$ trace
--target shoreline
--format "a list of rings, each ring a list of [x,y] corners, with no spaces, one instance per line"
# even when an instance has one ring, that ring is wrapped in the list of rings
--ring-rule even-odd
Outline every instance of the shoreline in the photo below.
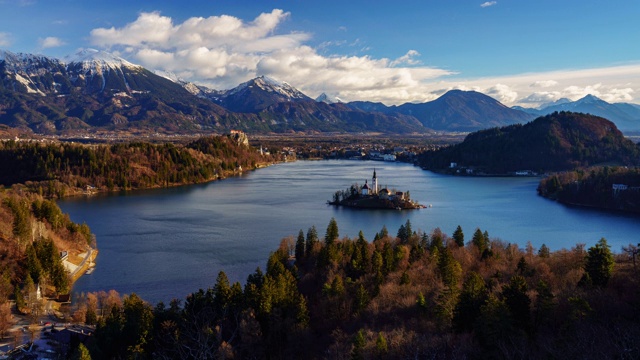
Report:
[[[70,274],[70,278],[71,282],[70,287],[71,288],[70,293],[75,284],[82,276],[86,274],[86,271],[95,266],[95,260],[98,256],[99,250],[91,248],[86,256],[74,271],[74,272]]]
[[[49,197],[49,199],[58,200],[80,196],[88,196],[118,193],[133,191],[175,188],[177,187],[202,184],[206,184],[211,182],[223,180],[228,178],[235,177],[242,175],[244,171],[234,171],[229,174],[222,175],[196,182],[182,183],[174,183],[162,186],[158,185],[143,187],[127,188],[129,189],[115,188],[111,190],[104,188],[94,188],[90,190],[74,187],[70,187],[66,188],[67,191],[63,197]],[[282,163],[293,162],[298,160],[292,160],[290,161],[282,161],[267,163],[256,164],[254,168],[246,170],[246,172],[253,171]],[[22,183],[25,187],[30,188],[26,183]],[[42,182],[49,181],[50,180],[45,180]],[[61,184],[66,186],[66,184],[62,183]]]
[[[78,188],[74,188],[76,192],[67,194],[62,198],[58,198],[54,200],[60,200],[66,198],[71,198],[86,195],[84,196],[103,195],[107,195],[120,192],[148,190],[170,188],[184,186],[204,184],[242,175],[243,171],[239,171],[226,176],[220,176],[200,182],[180,184],[172,184],[164,187],[158,186],[147,187],[124,190],[121,189],[115,190],[102,189],[91,192],[83,191],[77,191]],[[70,275],[70,289],[69,293],[73,293],[73,288],[75,284],[83,275],[87,275],[86,271],[96,266],[95,261],[99,253],[98,248],[90,248],[87,255],[78,266]],[[253,171],[282,163],[297,161],[296,159],[291,161],[287,161],[267,163],[256,164],[255,168],[247,170],[249,171]]]

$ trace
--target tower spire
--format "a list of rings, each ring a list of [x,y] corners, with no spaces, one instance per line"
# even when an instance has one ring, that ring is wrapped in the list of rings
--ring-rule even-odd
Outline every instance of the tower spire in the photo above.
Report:
[[[378,193],[378,185],[376,173],[375,166],[372,179],[372,183],[371,192],[374,196],[375,195]]]

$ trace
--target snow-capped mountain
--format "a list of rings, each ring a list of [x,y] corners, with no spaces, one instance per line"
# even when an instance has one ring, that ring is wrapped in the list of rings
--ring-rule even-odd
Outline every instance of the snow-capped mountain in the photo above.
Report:
[[[227,116],[227,112],[219,106],[193,96],[179,84],[154,74],[141,66],[133,64],[121,58],[105,52],[94,50],[84,50],[62,60],[39,55],[15,54],[8,51],[0,51],[0,93],[5,100],[0,113],[0,123],[41,133],[109,126],[120,128],[136,127],[141,128],[153,127],[166,130],[215,128]]]
[[[323,102],[329,104],[339,103],[343,103],[343,102],[339,97],[335,96],[330,96],[323,92],[322,94],[318,96],[315,100],[317,102]]]
[[[58,92],[60,85],[51,79],[49,74],[63,73],[66,71],[64,63],[56,58],[51,58],[41,55],[18,53],[13,53],[9,51],[0,50],[0,74],[2,77],[0,83],[5,87],[17,91],[33,94],[44,95],[47,93]]]
[[[211,100],[232,111],[246,113],[251,113],[258,112],[274,104],[285,102],[290,102],[313,101],[312,99],[287,83],[278,81],[265,76],[261,76],[241,84],[236,87],[225,92],[221,92],[212,96],[208,96]]]
[[[0,106],[0,124],[41,133],[49,133],[93,128],[126,129],[152,129],[156,131],[227,131],[231,129],[242,129],[249,132],[327,131],[404,133],[411,132],[425,133],[433,130],[452,131],[472,131],[485,128],[529,121],[533,116],[506,107],[494,99],[480,93],[452,91],[431,102],[387,107],[382,103],[354,102],[346,104],[325,94],[314,100],[287,83],[263,76],[248,81],[230,90],[214,90],[205,86],[185,81],[172,73],[153,72],[107,52],[87,49],[62,59],[30,54],[18,54],[0,50],[0,95],[4,99]],[[574,106],[570,110],[599,114],[595,111],[608,104],[593,96],[574,103],[558,104],[551,106]],[[640,107],[632,104],[614,104],[629,118],[640,119]],[[629,128],[640,129],[636,123],[629,123]]]
[[[141,68],[141,66],[133,64],[122,58],[107,52],[94,49],[82,49],[74,54],[66,56],[63,60],[66,64],[82,64],[83,68],[88,70],[109,69],[118,69],[123,67],[134,68]]]
[[[124,59],[103,51],[91,49],[84,49],[62,59],[53,58],[40,55],[24,54],[15,54],[8,51],[0,51],[0,72],[5,75],[2,80],[4,86],[17,91],[42,95],[51,94],[68,94],[73,89],[81,89],[86,93],[109,91],[121,92],[144,91],[137,86],[133,78],[140,75],[146,71],[143,67],[130,63]]]

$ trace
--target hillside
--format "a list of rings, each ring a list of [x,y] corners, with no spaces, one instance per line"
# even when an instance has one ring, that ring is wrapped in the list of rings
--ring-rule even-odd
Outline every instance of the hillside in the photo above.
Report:
[[[77,254],[87,251],[93,240],[90,230],[86,224],[79,225],[70,221],[68,215],[62,213],[54,201],[48,200],[39,195],[19,190],[4,190],[0,191],[0,306],[10,297],[16,299],[20,308],[36,303],[34,294],[35,284],[52,285],[49,294],[66,294],[70,289],[70,280],[60,257],[60,251],[66,251],[70,254]]]
[[[452,90],[447,92],[437,99],[423,103],[407,103],[397,106],[385,106],[385,104],[362,101],[351,102],[346,104],[352,108],[369,112],[376,112],[389,115],[400,114],[416,118],[424,127],[438,131],[459,132],[475,131],[488,128],[528,122],[535,116],[520,110],[509,108],[489,96],[473,91]]]
[[[255,149],[243,144],[239,144],[236,139],[225,136],[214,136],[200,138],[184,145],[164,144],[156,144],[137,142],[108,145],[85,145],[69,143],[46,143],[5,141],[0,143],[0,184],[8,186],[15,184],[25,184],[31,191],[51,197],[61,197],[85,192],[89,188],[91,192],[153,188],[198,183],[224,178],[245,170],[272,163],[278,159],[278,155],[262,155]]]
[[[414,231],[409,221],[399,227],[396,237],[383,227],[374,239],[339,237],[338,224],[332,219],[323,238],[314,227],[282,241],[280,247],[269,256],[264,273],[260,268],[248,276],[243,286],[238,282],[232,284],[224,272],[220,272],[208,289],[195,290],[182,301],[155,305],[144,303],[136,294],[130,294],[98,323],[93,341],[88,344],[92,356],[108,358],[147,357],[174,359],[195,358],[219,358],[298,359],[303,354],[306,359],[562,359],[639,358],[638,271],[626,255],[615,256],[604,238],[588,249],[581,245],[552,252],[545,244],[536,249],[529,243],[525,249],[490,237],[487,231],[458,228],[452,237],[437,229],[430,232]],[[87,300],[97,294],[88,294],[84,303],[90,311],[76,321],[95,320],[99,308]]]
[[[471,91],[452,90],[433,101],[421,104],[406,103],[395,108],[395,112],[416,117],[425,127],[441,131],[452,131],[463,132],[474,131],[487,128],[528,122],[535,117],[524,112],[509,108],[492,98],[479,92]]]
[[[474,173],[504,174],[521,170],[530,170],[539,172],[569,170],[579,167],[605,163],[625,165],[634,165],[638,163],[640,153],[637,145],[625,138],[612,122],[596,116],[575,113],[561,112],[541,117],[525,125],[516,125],[479,131],[468,135],[462,143],[433,152],[428,152],[422,155],[419,161],[423,168],[434,170],[448,169],[453,161],[457,166],[473,169]]]
[[[540,195],[566,204],[590,207],[601,209],[636,213],[640,213],[640,169],[623,167],[597,167],[553,174],[541,180],[537,190]]]
[[[104,52],[85,50],[63,60],[28,54],[14,54],[7,51],[0,51],[0,104],[0,123],[16,128],[45,134],[101,128],[125,131],[132,128],[155,130],[160,132],[212,130],[220,127],[227,128],[238,124],[238,119],[226,110],[210,102],[194,96],[177,83],[156,75],[144,68]]]

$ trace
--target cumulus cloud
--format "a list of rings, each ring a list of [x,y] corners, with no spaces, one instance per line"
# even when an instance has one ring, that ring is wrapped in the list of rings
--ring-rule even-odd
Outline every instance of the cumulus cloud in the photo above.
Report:
[[[496,5],[497,3],[497,1],[488,1],[483,3],[480,5],[483,9],[484,8]]]
[[[490,94],[507,105],[537,106],[563,98],[567,98],[574,101],[590,94],[598,97],[608,102],[638,102],[634,95],[640,91],[640,63],[626,65],[586,69],[570,69],[536,73],[519,74],[507,76],[471,79],[458,79],[454,82],[449,80],[440,81],[434,88],[457,87],[462,83],[466,89],[475,89],[486,94]],[[512,96],[503,96],[509,94],[509,90],[499,87],[503,84],[518,95],[514,100]]]
[[[517,99],[518,93],[510,88],[509,86],[502,84],[497,84],[485,90],[485,94],[493,97],[499,101],[503,103],[512,103]]]
[[[0,32],[0,47],[9,47],[12,43],[10,34],[5,32]]]
[[[92,30],[90,40],[93,45],[111,50],[152,69],[171,71],[184,79],[207,85],[217,89],[227,89],[256,76],[265,75],[286,81],[313,96],[323,92],[334,93],[346,99],[367,99],[390,102],[403,102],[425,97],[423,85],[425,81],[453,73],[445,70],[420,65],[419,53],[413,49],[395,59],[378,59],[367,56],[323,55],[319,51],[345,42],[325,43],[317,48],[310,47],[307,43],[312,35],[304,32],[277,33],[278,28],[291,14],[275,8],[270,13],[262,13],[250,22],[228,15],[190,18],[181,23],[174,23],[173,19],[158,12],[141,13],[136,20],[121,27],[99,28]],[[359,46],[357,42],[348,46]]]
[[[366,55],[345,55],[330,53],[329,49],[343,46],[359,50],[366,54],[367,47],[358,40],[348,44],[341,40],[328,41],[315,47],[309,45],[312,35],[304,32],[283,32],[278,29],[291,15],[277,8],[248,21],[229,15],[189,18],[180,23],[158,12],[140,13],[135,20],[121,27],[95,28],[90,35],[91,43],[151,69],[169,71],[183,79],[218,89],[228,89],[257,76],[266,75],[289,83],[313,98],[323,92],[335,95],[346,101],[360,100],[379,101],[389,105],[433,100],[450,89],[473,90],[485,93],[510,106],[517,104],[535,106],[565,97],[575,100],[591,93],[607,101],[633,101],[633,96],[640,91],[640,63],[592,69],[566,70],[482,78],[464,78],[454,71],[428,66],[421,63],[419,51],[411,49],[396,58],[376,58]],[[0,33],[0,45],[4,39]]]
[[[66,43],[60,39],[56,37],[45,37],[47,38],[42,38],[38,40],[40,47],[43,49],[58,47],[65,45]]]
[[[557,100],[561,98],[560,92],[535,92],[530,94],[522,99],[518,102],[522,104],[527,104],[540,105],[552,102]]]

